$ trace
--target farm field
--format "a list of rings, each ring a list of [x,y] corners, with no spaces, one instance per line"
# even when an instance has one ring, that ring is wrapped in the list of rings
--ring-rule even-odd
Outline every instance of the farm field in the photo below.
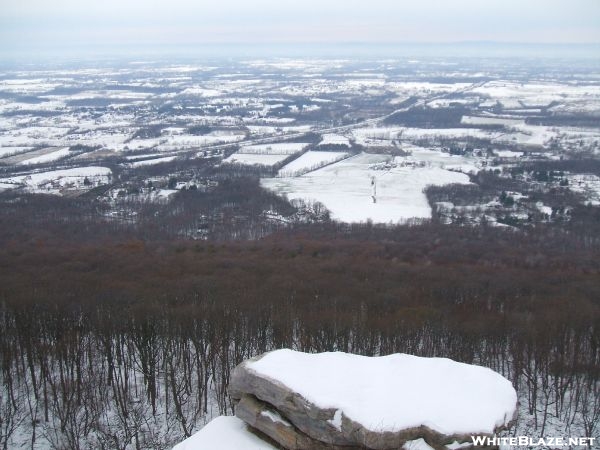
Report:
[[[396,223],[405,221],[411,218],[431,218],[431,210],[423,190],[427,186],[470,182],[467,175],[435,167],[420,168],[396,167],[386,170],[375,170],[372,166],[390,161],[388,156],[372,155],[364,153],[298,177],[262,179],[262,185],[291,200],[300,198],[323,203],[331,212],[334,219],[346,222],[363,222]]]

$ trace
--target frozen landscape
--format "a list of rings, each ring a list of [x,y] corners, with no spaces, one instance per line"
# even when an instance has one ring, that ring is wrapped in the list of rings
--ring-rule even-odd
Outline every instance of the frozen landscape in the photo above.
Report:
[[[306,0],[201,0],[4,0],[0,7],[0,450],[600,450],[600,0]]]
[[[127,185],[125,192],[166,186],[172,177],[186,187],[199,176],[216,179],[224,173],[247,174],[261,177],[261,185],[288,199],[324,205],[334,219],[347,222],[400,223],[439,215],[444,222],[457,220],[498,222],[511,226],[539,212],[538,203],[521,194],[509,210],[492,206],[500,197],[465,205],[434,201],[425,192],[429,187],[471,183],[480,171],[518,180],[528,190],[545,191],[555,182],[583,196],[583,200],[597,205],[600,195],[594,172],[568,170],[568,160],[599,157],[600,80],[587,59],[561,72],[552,67],[547,76],[543,66],[498,60],[484,67],[476,60],[393,60],[362,62],[347,60],[249,60],[226,64],[160,64],[152,62],[123,62],[79,68],[47,66],[34,69],[4,70],[0,73],[0,189],[77,196],[101,185]],[[548,173],[561,173],[544,184],[531,185],[540,161]],[[119,209],[100,188],[98,198]],[[136,170],[152,166],[152,177]],[[520,170],[531,166],[530,175]]]
[[[234,402],[227,392],[234,369],[241,361],[274,349],[289,348],[307,353],[334,352],[312,373],[295,360],[271,366],[266,358],[252,366],[267,375],[274,373],[315,404],[341,412],[330,417],[332,428],[354,419],[371,428],[426,426],[440,433],[463,432],[461,420],[471,413],[469,431],[490,433],[514,412],[514,399],[498,386],[475,393],[452,388],[465,402],[448,401],[452,414],[441,417],[435,374],[463,380],[440,356],[477,367],[484,382],[491,369],[513,384],[518,400],[514,427],[501,436],[597,436],[600,422],[598,366],[598,273],[600,186],[600,65],[596,59],[559,60],[550,58],[392,57],[384,58],[303,58],[111,59],[94,61],[0,66],[0,345],[3,352],[0,399],[0,447],[38,450],[91,448],[150,449],[270,449],[233,416]],[[411,399],[410,414],[396,409],[392,396],[361,389],[364,381],[395,379],[408,397],[426,385],[431,393]],[[390,354],[411,353],[440,364],[423,370],[395,370]],[[502,414],[491,416],[477,408],[489,393],[489,404],[502,405]],[[403,448],[429,450],[429,444],[416,438]],[[359,362],[368,357],[378,362],[369,370]],[[304,391],[306,379],[319,379],[311,391]],[[328,367],[352,374],[343,380]]]

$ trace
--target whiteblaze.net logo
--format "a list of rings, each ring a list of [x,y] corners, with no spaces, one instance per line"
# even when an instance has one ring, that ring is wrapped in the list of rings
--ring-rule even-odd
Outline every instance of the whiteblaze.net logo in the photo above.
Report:
[[[526,436],[499,437],[497,436],[492,437],[486,436],[471,436],[473,446],[501,446],[538,447],[546,446],[555,447],[566,447],[581,446],[586,447],[594,445],[596,437],[572,437],[568,438],[560,437],[556,437],[534,438]]]

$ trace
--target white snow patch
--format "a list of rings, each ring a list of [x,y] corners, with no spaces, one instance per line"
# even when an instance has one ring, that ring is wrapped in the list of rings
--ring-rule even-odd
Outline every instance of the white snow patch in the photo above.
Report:
[[[210,89],[199,87],[190,87],[183,90],[180,94],[183,95],[193,95],[203,97],[216,97],[224,94],[223,92],[214,89]]]
[[[494,150],[494,152],[498,157],[507,158],[514,158],[521,157],[525,154],[523,152],[507,150]]]
[[[263,410],[260,414],[268,418],[273,422],[276,423],[280,423],[288,427],[292,426],[289,422],[281,417],[281,415],[274,411]]]
[[[167,199],[178,192],[177,190],[171,189],[161,189],[157,192],[156,196],[160,198],[167,198]]]
[[[335,413],[333,418],[332,419],[327,421],[329,423],[335,428],[339,431],[341,431],[342,423],[342,412],[339,408]]]
[[[430,446],[429,446],[423,438],[419,438],[419,439],[408,441],[403,445],[402,449],[405,450],[435,450]]]
[[[146,158],[149,158],[161,156],[161,153],[151,153],[149,154],[140,154],[128,156],[124,158],[129,161],[134,161]]]
[[[552,208],[548,206],[544,205],[544,203],[542,202],[537,202],[536,204],[536,208],[542,213],[547,215],[550,216],[552,215]]]
[[[514,119],[495,117],[464,116],[463,116],[460,123],[475,125],[499,125],[507,127],[516,126],[525,124],[525,121],[522,119]]]
[[[176,156],[166,156],[168,157],[164,157],[158,158],[145,160],[128,163],[125,166],[133,168],[152,165],[168,162],[170,162],[176,159]]]
[[[235,417],[226,416],[222,416],[214,419],[199,431],[184,441],[174,447],[173,450],[231,450],[235,449],[246,450],[276,450],[276,448],[261,439],[255,435],[248,431],[247,427],[243,421]]]

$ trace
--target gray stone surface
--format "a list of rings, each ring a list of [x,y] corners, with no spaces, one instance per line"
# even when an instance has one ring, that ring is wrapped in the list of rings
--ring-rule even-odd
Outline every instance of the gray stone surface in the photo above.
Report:
[[[285,419],[275,410],[267,404],[258,400],[254,397],[250,395],[244,394],[236,405],[236,416],[245,422],[251,427],[264,434],[280,445],[289,450],[312,450],[339,449],[346,450],[359,449],[359,447],[338,447],[323,443],[316,440],[303,433],[292,424]]]

